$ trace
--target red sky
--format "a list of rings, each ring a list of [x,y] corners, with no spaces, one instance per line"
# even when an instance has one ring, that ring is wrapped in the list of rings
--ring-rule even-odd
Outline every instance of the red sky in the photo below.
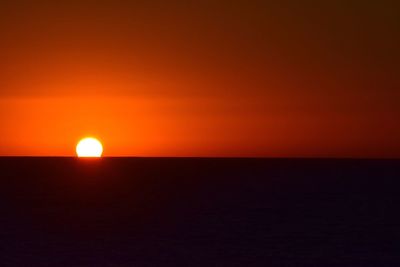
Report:
[[[104,143],[104,156],[255,156],[400,157],[400,92],[398,75],[400,69],[398,4],[393,1],[370,3],[363,1],[324,1],[320,3],[288,1],[283,4],[264,1],[50,1],[49,1],[1,1],[0,8],[0,155],[74,155],[76,141],[87,135],[97,136]]]

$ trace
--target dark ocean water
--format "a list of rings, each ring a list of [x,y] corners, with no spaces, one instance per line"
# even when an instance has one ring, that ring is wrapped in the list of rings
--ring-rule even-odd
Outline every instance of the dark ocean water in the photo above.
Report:
[[[334,160],[312,159],[202,159],[180,158],[106,158],[95,160],[81,160],[74,158],[0,158],[0,266],[353,266],[400,266],[400,222],[399,218],[400,160]]]

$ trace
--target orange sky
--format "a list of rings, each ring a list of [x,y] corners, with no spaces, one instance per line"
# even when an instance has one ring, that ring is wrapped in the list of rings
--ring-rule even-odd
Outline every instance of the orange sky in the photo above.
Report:
[[[335,1],[315,4],[292,1],[279,5],[257,1],[226,1],[180,2],[148,1],[136,4],[120,1],[37,1],[34,6],[30,1],[5,1],[0,4],[0,121],[0,155],[72,156],[78,139],[89,135],[97,137],[104,143],[104,156],[259,156],[389,157],[400,157],[400,116],[399,52],[398,23],[393,4],[388,2],[373,6],[360,1],[345,5]]]

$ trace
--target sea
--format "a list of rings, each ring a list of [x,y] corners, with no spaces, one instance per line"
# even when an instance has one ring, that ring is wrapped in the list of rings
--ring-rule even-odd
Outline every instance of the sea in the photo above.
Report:
[[[230,266],[300,266],[309,267],[350,266],[400,266],[400,160],[380,159],[315,159],[229,158],[107,158],[89,159],[62,157],[0,157],[0,266]]]

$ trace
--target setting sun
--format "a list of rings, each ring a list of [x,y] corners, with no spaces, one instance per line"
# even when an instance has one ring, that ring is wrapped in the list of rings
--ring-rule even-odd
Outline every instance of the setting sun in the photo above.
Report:
[[[78,157],[101,157],[103,151],[103,147],[100,141],[94,138],[88,137],[90,138],[85,138],[79,141],[79,142],[76,147],[76,152]]]

